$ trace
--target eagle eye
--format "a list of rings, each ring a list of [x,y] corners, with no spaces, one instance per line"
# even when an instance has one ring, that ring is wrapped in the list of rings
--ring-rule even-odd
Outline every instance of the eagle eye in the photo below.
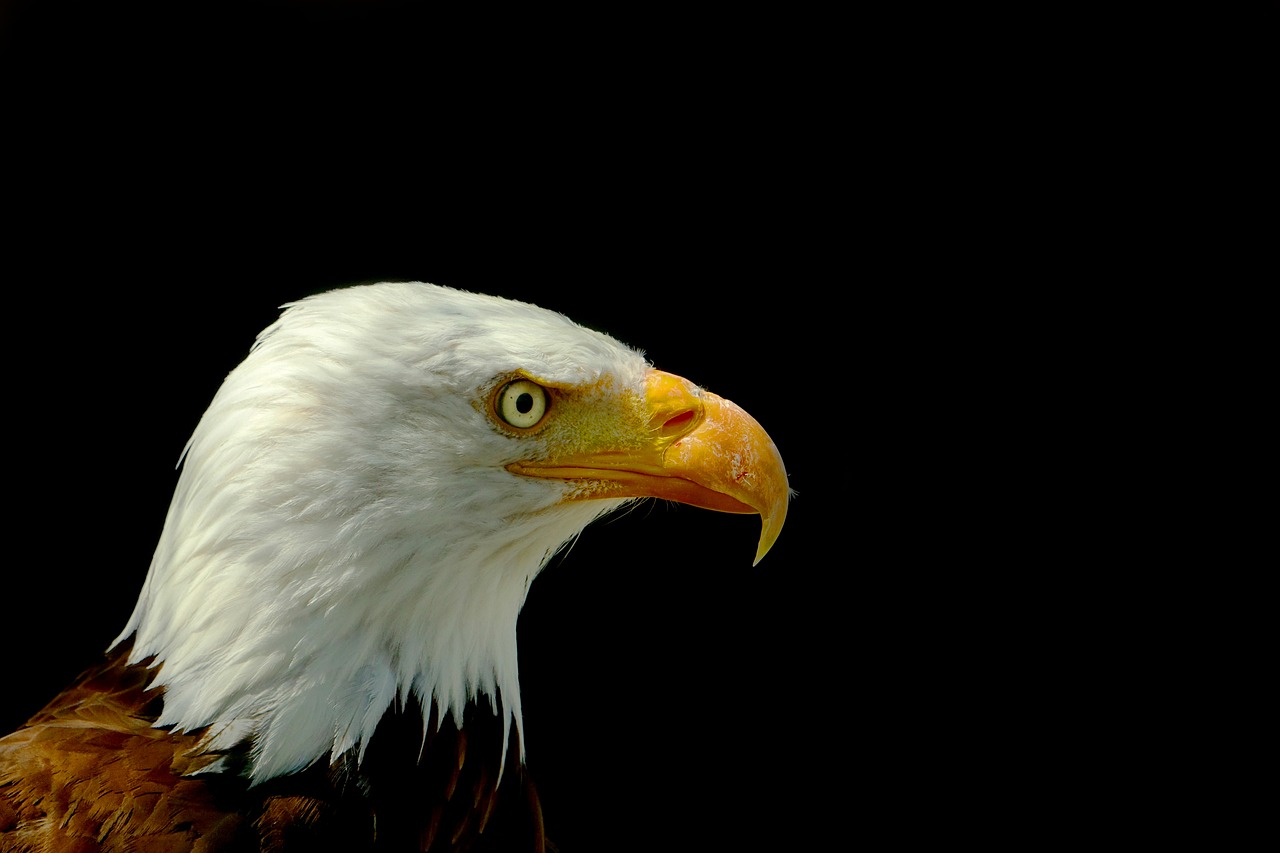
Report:
[[[495,412],[506,424],[521,429],[533,428],[544,418],[548,405],[548,395],[545,388],[527,379],[517,379],[505,385],[499,392],[495,400]]]

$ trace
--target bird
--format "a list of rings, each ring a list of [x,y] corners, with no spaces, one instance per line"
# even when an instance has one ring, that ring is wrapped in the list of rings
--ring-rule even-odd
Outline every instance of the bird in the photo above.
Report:
[[[181,453],[177,483],[133,613],[99,660],[16,731],[0,737],[0,851],[31,851],[553,851],[526,747],[517,662],[517,619],[535,576],[594,520],[645,498],[761,517],[756,564],[779,537],[792,494],[779,450],[761,425],[741,407],[649,362],[642,351],[531,303],[420,281],[389,281],[336,287],[286,303],[219,387]]]

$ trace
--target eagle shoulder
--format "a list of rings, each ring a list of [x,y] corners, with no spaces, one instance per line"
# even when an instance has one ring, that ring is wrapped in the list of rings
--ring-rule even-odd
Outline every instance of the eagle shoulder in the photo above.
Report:
[[[469,706],[461,729],[432,709],[427,720],[412,701],[386,714],[362,758],[352,754],[253,786],[233,772],[201,772],[222,757],[222,768],[235,766],[237,755],[215,756],[199,751],[201,732],[181,733],[154,727],[163,695],[149,688],[146,665],[127,665],[127,647],[90,669],[14,733],[0,739],[0,848],[7,853],[61,849],[80,851],[135,849],[167,853],[171,851],[409,850],[426,851],[546,850],[537,792],[519,760],[515,732],[507,748],[511,761],[500,784],[502,720],[489,707]]]
[[[0,840],[5,851],[59,849],[84,850],[111,849],[101,844],[104,839],[147,839],[156,850],[211,850],[227,844],[243,831],[243,816],[219,807],[210,785],[186,775],[211,760],[194,752],[198,735],[181,735],[152,727],[160,698],[147,688],[145,667],[125,665],[126,648],[86,672],[27,722],[22,728],[0,740]]]

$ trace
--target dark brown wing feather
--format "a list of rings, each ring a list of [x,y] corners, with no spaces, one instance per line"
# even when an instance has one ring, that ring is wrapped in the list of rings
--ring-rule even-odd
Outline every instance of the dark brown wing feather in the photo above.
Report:
[[[51,850],[84,851],[279,851],[312,850],[437,852],[545,851],[541,811],[535,789],[519,761],[514,731],[506,748],[512,750],[501,785],[496,784],[503,745],[501,718],[486,705],[469,706],[461,732],[448,717],[440,724],[433,706],[425,739],[422,710],[414,703],[386,714],[358,765],[352,755],[250,788],[236,772],[200,773],[220,756],[232,768],[244,755],[211,756],[197,751],[200,733],[180,734],[153,727],[163,696],[146,688],[148,673],[143,665],[126,666],[127,649],[121,649],[85,674],[16,732],[0,739],[0,852],[11,853]]]

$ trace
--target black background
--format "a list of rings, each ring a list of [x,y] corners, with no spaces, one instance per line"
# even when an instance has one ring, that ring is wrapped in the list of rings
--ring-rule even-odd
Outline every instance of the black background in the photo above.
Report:
[[[888,318],[871,316],[853,237],[850,140],[840,134],[853,106],[833,83],[840,55],[797,48],[794,35],[744,20],[595,21],[493,11],[463,20],[428,5],[328,1],[323,3],[130,4],[16,3],[2,20],[6,100],[5,284],[11,444],[8,487],[11,540],[3,607],[11,650],[0,722],[12,729],[92,660],[125,624],[159,534],[182,447],[219,383],[285,302],[338,285],[389,279],[424,280],[538,303],[645,350],[652,362],[740,403],[766,427],[781,450],[798,495],[775,549],[753,569],[758,520],[655,503],[595,525],[537,580],[519,623],[528,761],[542,792],[550,835],[564,851],[804,846],[837,825],[876,820],[901,780],[856,792],[852,781],[887,744],[886,671],[884,633],[885,596],[868,597],[862,524],[884,524],[859,496],[875,451],[862,427],[877,361],[859,341]],[[898,777],[896,761],[872,775]]]
[[[1190,818],[1134,802],[1194,790],[1178,742],[1199,726],[1183,693],[1210,694],[1184,676],[1207,657],[1195,637],[1205,604],[1175,600],[1221,564],[1197,540],[1202,523],[1179,485],[1185,434],[1169,430],[1208,397],[1188,395],[1185,378],[1203,375],[1199,319],[1179,314],[1204,295],[1171,296],[1171,281],[1218,282],[1221,270],[1186,267],[1200,242],[1181,200],[1182,86],[1172,133],[1141,108],[1177,61],[1146,63],[1128,44],[1151,44],[1148,19],[1126,34],[1109,19],[1030,21],[958,8],[824,17],[801,10],[508,10],[352,0],[115,3],[0,0],[0,280],[7,332],[3,728],[16,725],[88,663],[125,624],[160,530],[180,450],[220,381],[287,300],[360,280],[419,279],[536,302],[644,349],[653,361],[743,405],[776,439],[798,495],[774,552],[752,569],[755,520],[657,504],[596,524],[535,582],[519,626],[529,760],[562,853],[635,849],[819,849],[855,840],[1014,842],[1115,837],[1108,820],[1127,817],[1136,834]],[[1195,582],[1169,573],[1190,564]]]

